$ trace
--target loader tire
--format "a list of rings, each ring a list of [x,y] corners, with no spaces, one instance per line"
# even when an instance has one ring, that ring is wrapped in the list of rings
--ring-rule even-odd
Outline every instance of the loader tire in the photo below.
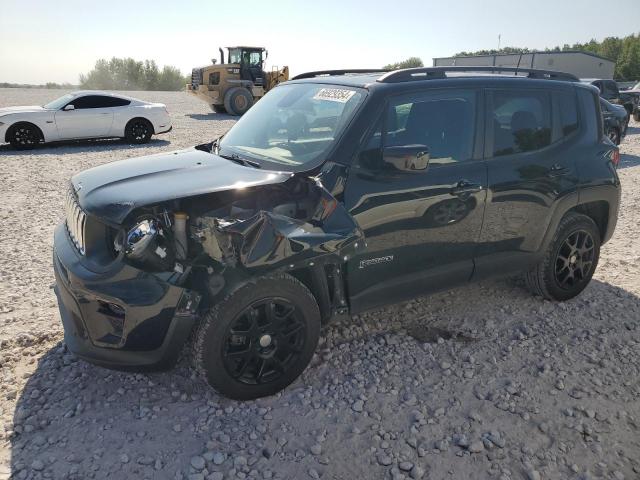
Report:
[[[240,87],[236,87],[229,90],[225,96],[224,105],[227,112],[232,115],[239,116],[243,115],[253,104],[253,97],[247,89]]]

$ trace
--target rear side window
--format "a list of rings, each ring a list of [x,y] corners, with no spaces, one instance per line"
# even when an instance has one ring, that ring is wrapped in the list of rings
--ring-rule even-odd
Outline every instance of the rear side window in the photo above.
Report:
[[[430,157],[430,165],[466,161],[472,158],[475,130],[476,106],[476,93],[472,91],[456,90],[447,90],[413,94],[400,97],[390,104],[385,121],[384,146],[425,145],[428,149]]]
[[[494,91],[492,95],[492,103],[490,123],[489,127],[493,132],[493,156],[499,156],[539,150],[551,144],[551,100],[549,92],[506,90],[504,91]]]
[[[115,107],[126,106],[130,105],[130,101],[125,99],[114,97],[103,97],[101,98],[107,99],[105,103],[107,103],[109,107]]]

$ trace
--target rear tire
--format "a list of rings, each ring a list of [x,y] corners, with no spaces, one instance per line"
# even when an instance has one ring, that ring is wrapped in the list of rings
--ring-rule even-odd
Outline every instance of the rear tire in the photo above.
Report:
[[[202,319],[195,332],[193,346],[193,358],[196,369],[216,391],[227,397],[239,400],[248,400],[275,394],[293,382],[306,368],[313,356],[319,339],[321,320],[317,302],[309,290],[298,280],[288,274],[277,274],[256,279],[239,288],[213,307]]]
[[[640,122],[640,110],[638,111],[636,111],[633,115],[634,119],[636,122]]]
[[[44,141],[43,135],[40,129],[31,123],[23,122],[11,126],[7,132],[7,138],[12,147],[18,150],[24,150],[33,149]]]
[[[224,106],[222,105],[211,105],[211,108],[215,113],[220,114],[226,114],[227,112]]]
[[[601,242],[600,233],[594,221],[586,215],[570,212],[561,221],[543,259],[531,270],[525,276],[525,280],[530,291],[549,300],[564,301],[579,295],[589,283],[598,264]]]
[[[127,123],[125,130],[125,138],[129,143],[136,144],[143,144],[149,142],[154,132],[152,124],[147,120],[143,118],[134,118]]]
[[[224,104],[226,110],[229,114],[239,116],[243,115],[253,104],[253,97],[249,91],[245,88],[240,87],[236,87],[229,90],[225,95]]]

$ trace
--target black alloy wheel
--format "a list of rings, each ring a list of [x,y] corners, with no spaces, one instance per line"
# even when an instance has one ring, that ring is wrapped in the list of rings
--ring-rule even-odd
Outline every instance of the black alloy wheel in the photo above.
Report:
[[[299,279],[284,273],[250,279],[243,285],[234,289],[222,299],[217,300],[199,322],[194,332],[192,347],[192,358],[196,369],[213,388],[222,394],[233,399],[246,400],[272,395],[285,388],[299,377],[312,359],[320,336],[321,317],[318,305],[312,293]]]
[[[39,129],[33,125],[25,123],[23,123],[12,126],[8,135],[8,139],[10,143],[14,148],[24,150],[34,148],[42,142],[42,135]]]
[[[555,278],[561,288],[567,290],[571,289],[589,277],[594,262],[595,254],[595,243],[593,238],[590,233],[584,230],[578,230],[569,235],[560,246],[556,257],[555,266]]]
[[[273,382],[278,379],[297,362],[304,346],[306,324],[300,317],[300,313],[292,303],[283,298],[270,298],[258,301],[248,307],[238,315],[230,325],[223,353],[223,365],[229,375],[240,382],[251,385]]]
[[[125,134],[128,141],[135,144],[140,144],[149,142],[153,133],[153,128],[149,122],[145,119],[132,119],[127,125]]]
[[[575,212],[568,212],[561,220],[542,258],[525,276],[526,283],[531,292],[549,300],[562,301],[568,300],[580,294],[589,283],[596,269],[598,263],[601,243],[601,231],[592,218],[581,213]]]

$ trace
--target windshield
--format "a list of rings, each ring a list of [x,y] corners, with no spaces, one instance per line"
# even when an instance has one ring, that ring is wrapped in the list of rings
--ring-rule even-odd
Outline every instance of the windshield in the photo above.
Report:
[[[640,90],[640,82],[639,82],[631,89],[636,90]]]
[[[218,152],[222,155],[236,155],[257,161],[266,160],[293,167],[313,163],[325,157],[349,122],[365,96],[363,90],[349,87],[306,83],[279,86],[270,92],[246,113],[221,140]]]
[[[67,104],[68,102],[74,98],[72,94],[67,94],[51,102],[44,105],[43,108],[53,110],[57,110],[61,108]]]

